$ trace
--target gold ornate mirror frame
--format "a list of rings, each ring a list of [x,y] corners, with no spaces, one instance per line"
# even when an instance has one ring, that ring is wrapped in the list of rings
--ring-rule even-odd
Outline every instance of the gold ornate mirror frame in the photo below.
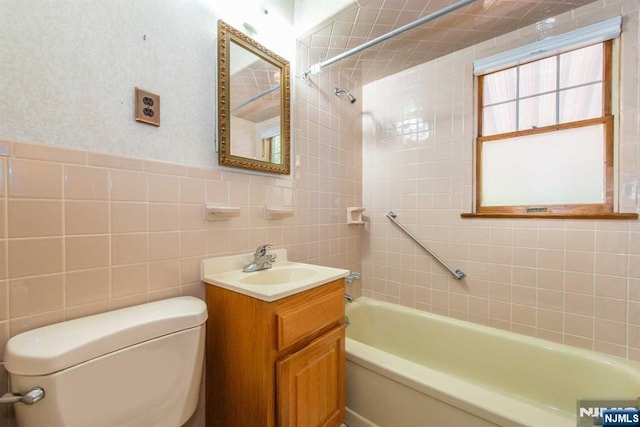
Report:
[[[290,174],[290,66],[288,61],[274,53],[251,38],[220,20],[218,24],[218,156],[220,165],[278,174]],[[231,52],[236,49],[234,45],[247,51],[266,63],[266,65],[276,67],[279,71],[279,88],[276,85],[260,92],[241,104],[246,105],[278,89],[280,106],[279,135],[279,162],[268,161],[264,157],[265,144],[270,144],[266,139],[248,143],[262,146],[262,159],[254,157],[238,155],[236,149],[232,155],[232,147],[234,143],[238,145],[247,145],[246,141],[239,141],[232,138],[231,131],[232,109],[240,108],[231,105],[233,83]]]

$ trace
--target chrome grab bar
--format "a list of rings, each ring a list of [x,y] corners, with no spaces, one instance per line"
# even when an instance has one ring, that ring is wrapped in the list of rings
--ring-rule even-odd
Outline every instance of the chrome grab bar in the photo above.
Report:
[[[40,400],[45,397],[45,391],[40,387],[35,387],[24,394],[12,393],[6,393],[0,397],[0,404],[4,404],[23,403],[27,405],[32,405]]]
[[[459,280],[463,279],[466,275],[462,270],[458,269],[454,270],[445,262],[433,252],[426,246],[414,235],[409,231],[401,224],[396,219],[397,215],[391,210],[386,216],[396,225],[403,231],[419,245],[424,249],[449,271],[453,274],[455,278]]]

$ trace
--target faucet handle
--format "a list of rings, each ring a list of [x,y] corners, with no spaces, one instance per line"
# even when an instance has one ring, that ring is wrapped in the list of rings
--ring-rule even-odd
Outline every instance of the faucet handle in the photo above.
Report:
[[[265,244],[260,246],[256,249],[256,250],[255,254],[258,256],[262,256],[266,255],[267,249],[268,248],[274,246],[271,244]]]

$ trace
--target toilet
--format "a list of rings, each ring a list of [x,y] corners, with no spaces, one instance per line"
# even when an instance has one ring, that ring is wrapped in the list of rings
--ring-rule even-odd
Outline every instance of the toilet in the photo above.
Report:
[[[49,325],[14,336],[7,343],[5,354],[5,365],[9,374],[12,393],[29,394],[35,404],[14,403],[18,427],[180,427],[191,417],[197,406],[202,375],[205,341],[206,303],[194,297],[177,297]]]

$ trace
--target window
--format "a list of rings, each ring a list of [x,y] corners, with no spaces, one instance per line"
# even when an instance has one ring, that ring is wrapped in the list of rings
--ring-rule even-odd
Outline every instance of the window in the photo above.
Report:
[[[260,160],[271,163],[282,164],[282,155],[281,151],[282,145],[280,130],[280,126],[275,126],[261,131],[259,135],[261,148],[261,155]],[[267,121],[272,123],[272,120]],[[264,124],[268,122],[263,122]]]
[[[611,108],[611,58],[612,42],[608,41],[479,76],[479,112],[477,150],[477,211],[510,214],[534,213],[604,214],[613,212],[613,118]]]
[[[474,71],[478,79],[478,135],[476,143],[476,214],[485,216],[526,217],[606,217],[625,214],[614,214],[614,169],[613,60],[613,39],[619,35],[621,20],[617,17],[600,23],[475,62]]]
[[[262,143],[262,151],[261,160],[273,163],[282,164],[281,155],[281,141],[280,134],[272,136],[268,137],[264,137],[261,139]]]

